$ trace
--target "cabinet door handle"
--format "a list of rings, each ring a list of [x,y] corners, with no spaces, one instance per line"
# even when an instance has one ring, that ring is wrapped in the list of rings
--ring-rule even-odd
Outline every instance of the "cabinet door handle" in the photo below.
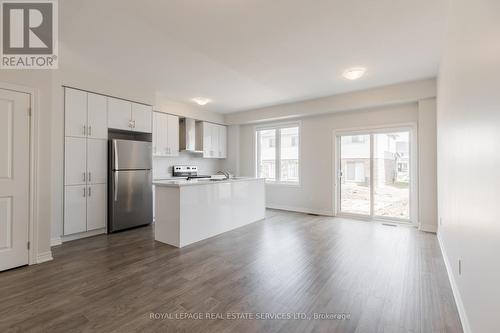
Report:
[[[86,173],[84,172],[82,173],[83,177],[82,176],[84,183],[86,180]]]
[[[83,188],[83,197],[86,197],[86,190],[87,189]]]
[[[90,198],[91,194],[91,187],[88,187],[88,195]]]
[[[89,172],[88,175],[88,181],[91,182],[91,172]]]
[[[91,136],[92,134],[92,126],[88,126],[88,136]]]
[[[86,133],[86,125],[83,125],[82,133],[85,137]]]

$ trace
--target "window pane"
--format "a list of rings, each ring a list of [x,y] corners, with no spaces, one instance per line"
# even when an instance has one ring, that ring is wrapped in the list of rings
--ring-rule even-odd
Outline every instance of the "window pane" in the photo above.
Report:
[[[257,132],[258,136],[258,154],[259,152],[258,161],[258,176],[264,178],[268,180],[276,180],[276,147],[275,143],[276,137],[276,130],[272,129],[270,130],[261,130]]]
[[[409,219],[409,189],[410,171],[409,148],[409,132],[394,132],[394,133],[374,134],[374,154],[373,158],[374,186],[374,215],[379,216],[404,219]]]
[[[341,168],[340,201],[340,211],[348,213],[370,215],[370,135],[356,135],[354,136],[341,136],[340,158]]]
[[[281,152],[280,161],[280,173],[281,181],[286,182],[299,182],[299,127],[292,127],[290,128],[282,128],[280,131],[280,148]]]

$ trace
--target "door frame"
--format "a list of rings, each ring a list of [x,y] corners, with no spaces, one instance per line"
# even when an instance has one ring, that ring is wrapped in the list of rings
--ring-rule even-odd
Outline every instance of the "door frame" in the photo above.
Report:
[[[27,93],[30,97],[30,102],[29,106],[31,111],[29,118],[30,123],[29,128],[30,135],[29,142],[29,198],[28,240],[30,245],[28,252],[28,265],[37,264],[38,234],[38,199],[36,193],[37,193],[38,175],[38,146],[35,142],[39,142],[38,129],[38,90],[30,87],[4,82],[0,81],[0,89],[13,91],[20,93]]]
[[[373,126],[350,128],[333,131],[333,147],[334,151],[332,155],[334,160],[332,164],[333,166],[333,177],[334,194],[333,198],[334,216],[346,217],[370,221],[387,221],[393,223],[399,223],[418,227],[419,223],[418,209],[419,205],[418,198],[418,129],[416,123],[401,123],[382,126]],[[341,187],[339,182],[340,162],[340,142],[339,137],[345,135],[367,135],[390,132],[392,131],[409,131],[410,135],[410,182],[409,186],[410,202],[410,216],[409,221],[403,219],[384,217],[373,215],[374,195],[373,191],[370,192],[370,215],[366,215],[340,212],[340,195]],[[373,140],[370,140],[370,161],[373,161]],[[370,180],[373,180],[373,168],[370,164]]]

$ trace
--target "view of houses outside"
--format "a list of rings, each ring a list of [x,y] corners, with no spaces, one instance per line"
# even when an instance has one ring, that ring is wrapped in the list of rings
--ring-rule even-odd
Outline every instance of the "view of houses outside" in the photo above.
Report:
[[[379,216],[405,219],[409,219],[409,132],[398,132],[394,133],[378,133],[373,135],[373,178],[374,200],[374,215]],[[370,214],[370,157],[370,135],[365,135],[341,136],[341,168],[342,172],[341,191],[341,211],[359,214]]]
[[[297,126],[288,128],[261,130],[257,132],[257,142],[259,146],[258,167],[258,172],[259,176],[272,181],[276,180],[276,148],[277,130],[280,140],[280,156],[278,156],[280,168],[280,177],[279,181],[286,182],[299,182],[299,130]]]

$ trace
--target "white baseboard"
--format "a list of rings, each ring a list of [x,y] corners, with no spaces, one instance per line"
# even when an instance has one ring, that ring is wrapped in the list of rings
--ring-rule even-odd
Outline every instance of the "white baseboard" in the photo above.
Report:
[[[51,247],[54,246],[61,245],[62,243],[62,238],[60,237],[55,237],[51,239],[50,243]]]
[[[442,254],[446,268],[448,276],[452,290],[459,314],[463,329],[464,333],[471,333],[471,331],[469,323],[458,287],[456,281],[452,272],[453,272],[451,265],[443,245],[443,243],[439,232],[437,235],[438,241]]]
[[[98,229],[80,233],[69,235],[62,236],[62,242],[65,242],[80,239],[88,237],[95,236],[100,234],[104,234],[108,231],[107,230],[106,228],[100,228],[102,229]]]
[[[48,252],[38,253],[36,259],[36,263],[38,264],[49,261],[53,260],[52,253],[51,251],[46,251]]]
[[[434,233],[438,232],[437,231],[437,226],[435,225],[427,225],[423,224],[419,226],[419,230],[422,231]]]
[[[327,216],[333,216],[333,214],[331,211],[323,210],[319,210],[301,207],[290,206],[284,205],[274,204],[270,203],[272,204],[266,204],[266,208],[282,210],[312,214],[322,215]]]

